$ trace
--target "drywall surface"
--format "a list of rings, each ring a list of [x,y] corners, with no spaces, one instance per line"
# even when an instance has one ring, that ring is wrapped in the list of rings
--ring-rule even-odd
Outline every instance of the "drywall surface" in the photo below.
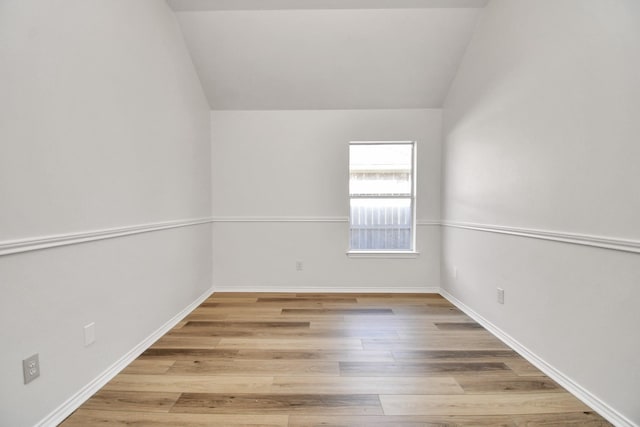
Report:
[[[600,237],[627,240],[630,248],[640,241],[639,145],[640,123],[637,119],[640,107],[640,4],[634,0],[611,2],[590,0],[532,1],[491,1],[479,18],[479,23],[445,103],[444,115],[443,216],[447,222],[481,224],[486,227],[515,227],[536,237],[542,230],[576,236],[584,242]],[[640,423],[638,354],[640,343],[636,338],[640,316],[630,301],[640,301],[640,254],[445,226],[443,233],[443,287],[622,416]],[[505,305],[496,304],[496,287],[505,288]]]
[[[298,0],[294,9],[264,10],[216,10],[178,11],[177,15],[211,106],[215,110],[369,109],[376,108],[439,108],[470,38],[480,9],[476,3],[473,7],[448,7],[452,2],[442,2],[442,7],[390,9],[369,8],[322,9],[321,2],[316,2],[317,8],[301,10]],[[260,1],[256,9],[263,9],[267,3]],[[238,1],[226,2],[232,7],[240,5]],[[343,1],[332,2],[344,6]]]
[[[401,288],[416,288],[439,285],[439,229],[426,222],[439,220],[441,111],[437,110],[317,110],[313,111],[212,111],[212,154],[214,218],[226,220],[214,223],[214,263],[216,288],[252,288],[261,286],[284,289],[332,289],[343,287],[392,291]],[[350,141],[417,141],[417,222],[417,248],[421,255],[413,259],[353,259],[346,256],[348,245],[348,145]],[[296,261],[303,261],[303,271],[296,270]]]
[[[34,239],[210,216],[210,121],[208,107],[173,13],[163,1],[146,0],[50,1],[0,1],[0,248]],[[0,426],[34,426],[211,287],[211,226],[206,224],[0,256],[0,337]],[[27,385],[23,385],[21,360],[35,353],[40,355],[41,377]],[[95,321],[96,342],[85,348],[82,327]]]
[[[510,225],[618,237],[640,239],[640,228],[637,220],[640,209],[640,192],[634,191],[639,175],[640,144],[636,143],[639,132],[640,86],[637,81],[640,64],[640,3],[633,1],[602,2],[597,0],[525,1],[491,2],[486,9],[449,94],[446,105],[447,159],[453,164],[446,174],[446,216],[448,220]]]
[[[208,128],[208,108],[173,13],[162,2],[147,0],[131,2],[126,0],[87,2],[76,0],[28,1],[0,3],[0,27],[2,43],[0,49],[2,97],[0,103],[0,194],[2,198],[0,213],[0,239],[5,240],[135,224],[195,217],[210,210],[210,165],[204,142]]]

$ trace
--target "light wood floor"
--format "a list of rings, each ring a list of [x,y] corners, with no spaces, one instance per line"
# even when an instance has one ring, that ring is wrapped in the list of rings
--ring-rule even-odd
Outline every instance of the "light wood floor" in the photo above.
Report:
[[[440,296],[433,294],[279,294],[216,293],[132,363],[69,417],[62,426],[250,426],[608,426],[604,420]]]

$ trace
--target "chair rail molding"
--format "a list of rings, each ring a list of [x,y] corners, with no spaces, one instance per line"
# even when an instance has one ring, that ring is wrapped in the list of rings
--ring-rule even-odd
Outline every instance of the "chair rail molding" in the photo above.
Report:
[[[600,248],[625,252],[640,253],[640,241],[610,237],[549,230],[535,229],[474,223],[451,221],[443,221],[440,225],[447,227],[511,235],[515,236],[545,240]]]
[[[251,222],[258,223],[262,222],[269,223],[276,223],[281,222],[285,223],[290,222],[315,222],[319,223],[328,222],[333,222],[344,223],[349,222],[349,218],[340,216],[214,216],[211,221],[215,223],[220,222],[220,223],[229,222]]]
[[[214,216],[211,221],[215,223],[234,222],[300,222],[333,223],[349,223],[349,216]],[[438,226],[442,224],[439,220],[417,219],[416,221],[416,225],[421,226]]]
[[[0,256],[4,256],[32,251],[96,241],[170,229],[205,224],[213,222],[211,217],[202,217],[204,218],[186,219],[142,224],[113,228],[91,230],[91,231],[69,233],[13,240],[0,241]]]

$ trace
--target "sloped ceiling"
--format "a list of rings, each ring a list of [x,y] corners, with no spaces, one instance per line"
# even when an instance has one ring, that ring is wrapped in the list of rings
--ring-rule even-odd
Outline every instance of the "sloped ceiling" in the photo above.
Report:
[[[223,110],[428,108],[440,108],[472,33],[478,13],[487,1],[459,0],[168,0],[176,13],[211,108]],[[370,4],[377,8],[364,8]]]

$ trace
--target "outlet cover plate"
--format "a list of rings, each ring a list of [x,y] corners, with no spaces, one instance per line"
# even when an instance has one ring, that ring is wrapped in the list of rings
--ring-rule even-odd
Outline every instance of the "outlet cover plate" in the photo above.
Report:
[[[29,383],[40,376],[39,355],[35,354],[22,361],[23,367],[24,385]]]
[[[92,322],[84,327],[84,345],[87,346],[91,345],[95,340],[95,322]]]

